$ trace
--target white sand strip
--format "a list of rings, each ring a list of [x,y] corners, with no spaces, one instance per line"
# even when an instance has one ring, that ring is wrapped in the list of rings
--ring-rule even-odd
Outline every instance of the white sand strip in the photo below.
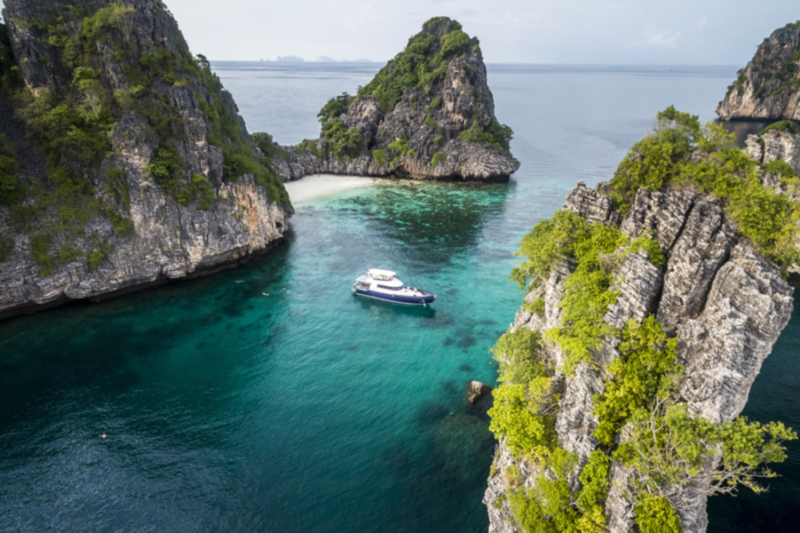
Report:
[[[362,177],[341,176],[326,174],[307,176],[297,181],[291,181],[284,184],[293,205],[297,205],[318,197],[331,194],[358,187],[374,184],[377,180],[373,178]]]

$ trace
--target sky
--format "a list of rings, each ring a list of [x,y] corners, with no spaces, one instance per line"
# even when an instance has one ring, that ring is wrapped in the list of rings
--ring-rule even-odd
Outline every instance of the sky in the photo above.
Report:
[[[423,22],[433,16],[448,16],[461,22],[466,33],[480,38],[486,63],[604,64],[744,65],[753,55],[758,44],[777,28],[800,19],[800,1],[792,0],[404,0],[399,2],[340,0],[293,0],[280,2],[267,0],[164,0],[176,18],[194,54],[202,53],[212,60],[275,60],[277,56],[296,55],[312,61],[324,55],[340,60],[367,59],[384,62],[403,49],[409,37],[418,32]]]

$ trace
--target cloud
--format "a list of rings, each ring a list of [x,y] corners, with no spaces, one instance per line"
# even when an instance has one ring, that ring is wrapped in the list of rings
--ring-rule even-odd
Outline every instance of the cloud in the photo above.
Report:
[[[644,35],[646,45],[648,45],[657,47],[670,48],[677,46],[676,42],[681,35],[681,31],[678,31],[670,35],[669,31],[655,28],[654,24],[651,24],[648,28]]]
[[[705,17],[703,17],[699,19],[698,23],[698,27],[700,30],[704,29],[707,24],[707,18]]]

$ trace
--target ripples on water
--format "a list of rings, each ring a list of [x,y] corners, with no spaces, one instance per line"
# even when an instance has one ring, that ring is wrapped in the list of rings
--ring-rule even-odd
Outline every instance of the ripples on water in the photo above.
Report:
[[[0,531],[307,531],[482,532],[488,525],[481,499],[493,449],[486,437],[485,408],[467,409],[463,385],[471,378],[493,383],[496,375],[487,350],[512,321],[522,295],[507,282],[518,240],[539,220],[550,216],[578,180],[591,185],[609,178],[629,147],[647,132],[657,111],[671,104],[709,120],[736,68],[628,68],[538,67],[498,65],[488,69],[499,118],[517,132],[511,148],[524,165],[509,185],[383,184],[322,199],[299,207],[286,243],[254,263],[214,277],[185,282],[96,305],[76,305],[0,324]],[[217,63],[215,68],[235,97],[251,131],[270,131],[279,142],[290,143],[317,136],[316,112],[329,97],[367,83],[379,65],[280,65]],[[768,497],[715,498],[710,504],[712,531],[787,530],[795,517],[800,451],[796,445]],[[746,413],[759,420],[780,419],[798,428],[796,350],[800,319],[795,315],[754,387]],[[367,267],[394,267],[408,283],[438,292],[439,302],[430,310],[407,309],[351,297],[351,281]]]

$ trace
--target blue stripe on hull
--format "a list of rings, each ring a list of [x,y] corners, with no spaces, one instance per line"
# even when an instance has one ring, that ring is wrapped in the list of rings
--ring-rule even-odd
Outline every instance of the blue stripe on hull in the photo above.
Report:
[[[434,303],[434,294],[427,293],[420,297],[412,297],[396,295],[392,295],[370,291],[365,291],[357,289],[355,291],[356,295],[389,302],[407,305],[424,305]]]

